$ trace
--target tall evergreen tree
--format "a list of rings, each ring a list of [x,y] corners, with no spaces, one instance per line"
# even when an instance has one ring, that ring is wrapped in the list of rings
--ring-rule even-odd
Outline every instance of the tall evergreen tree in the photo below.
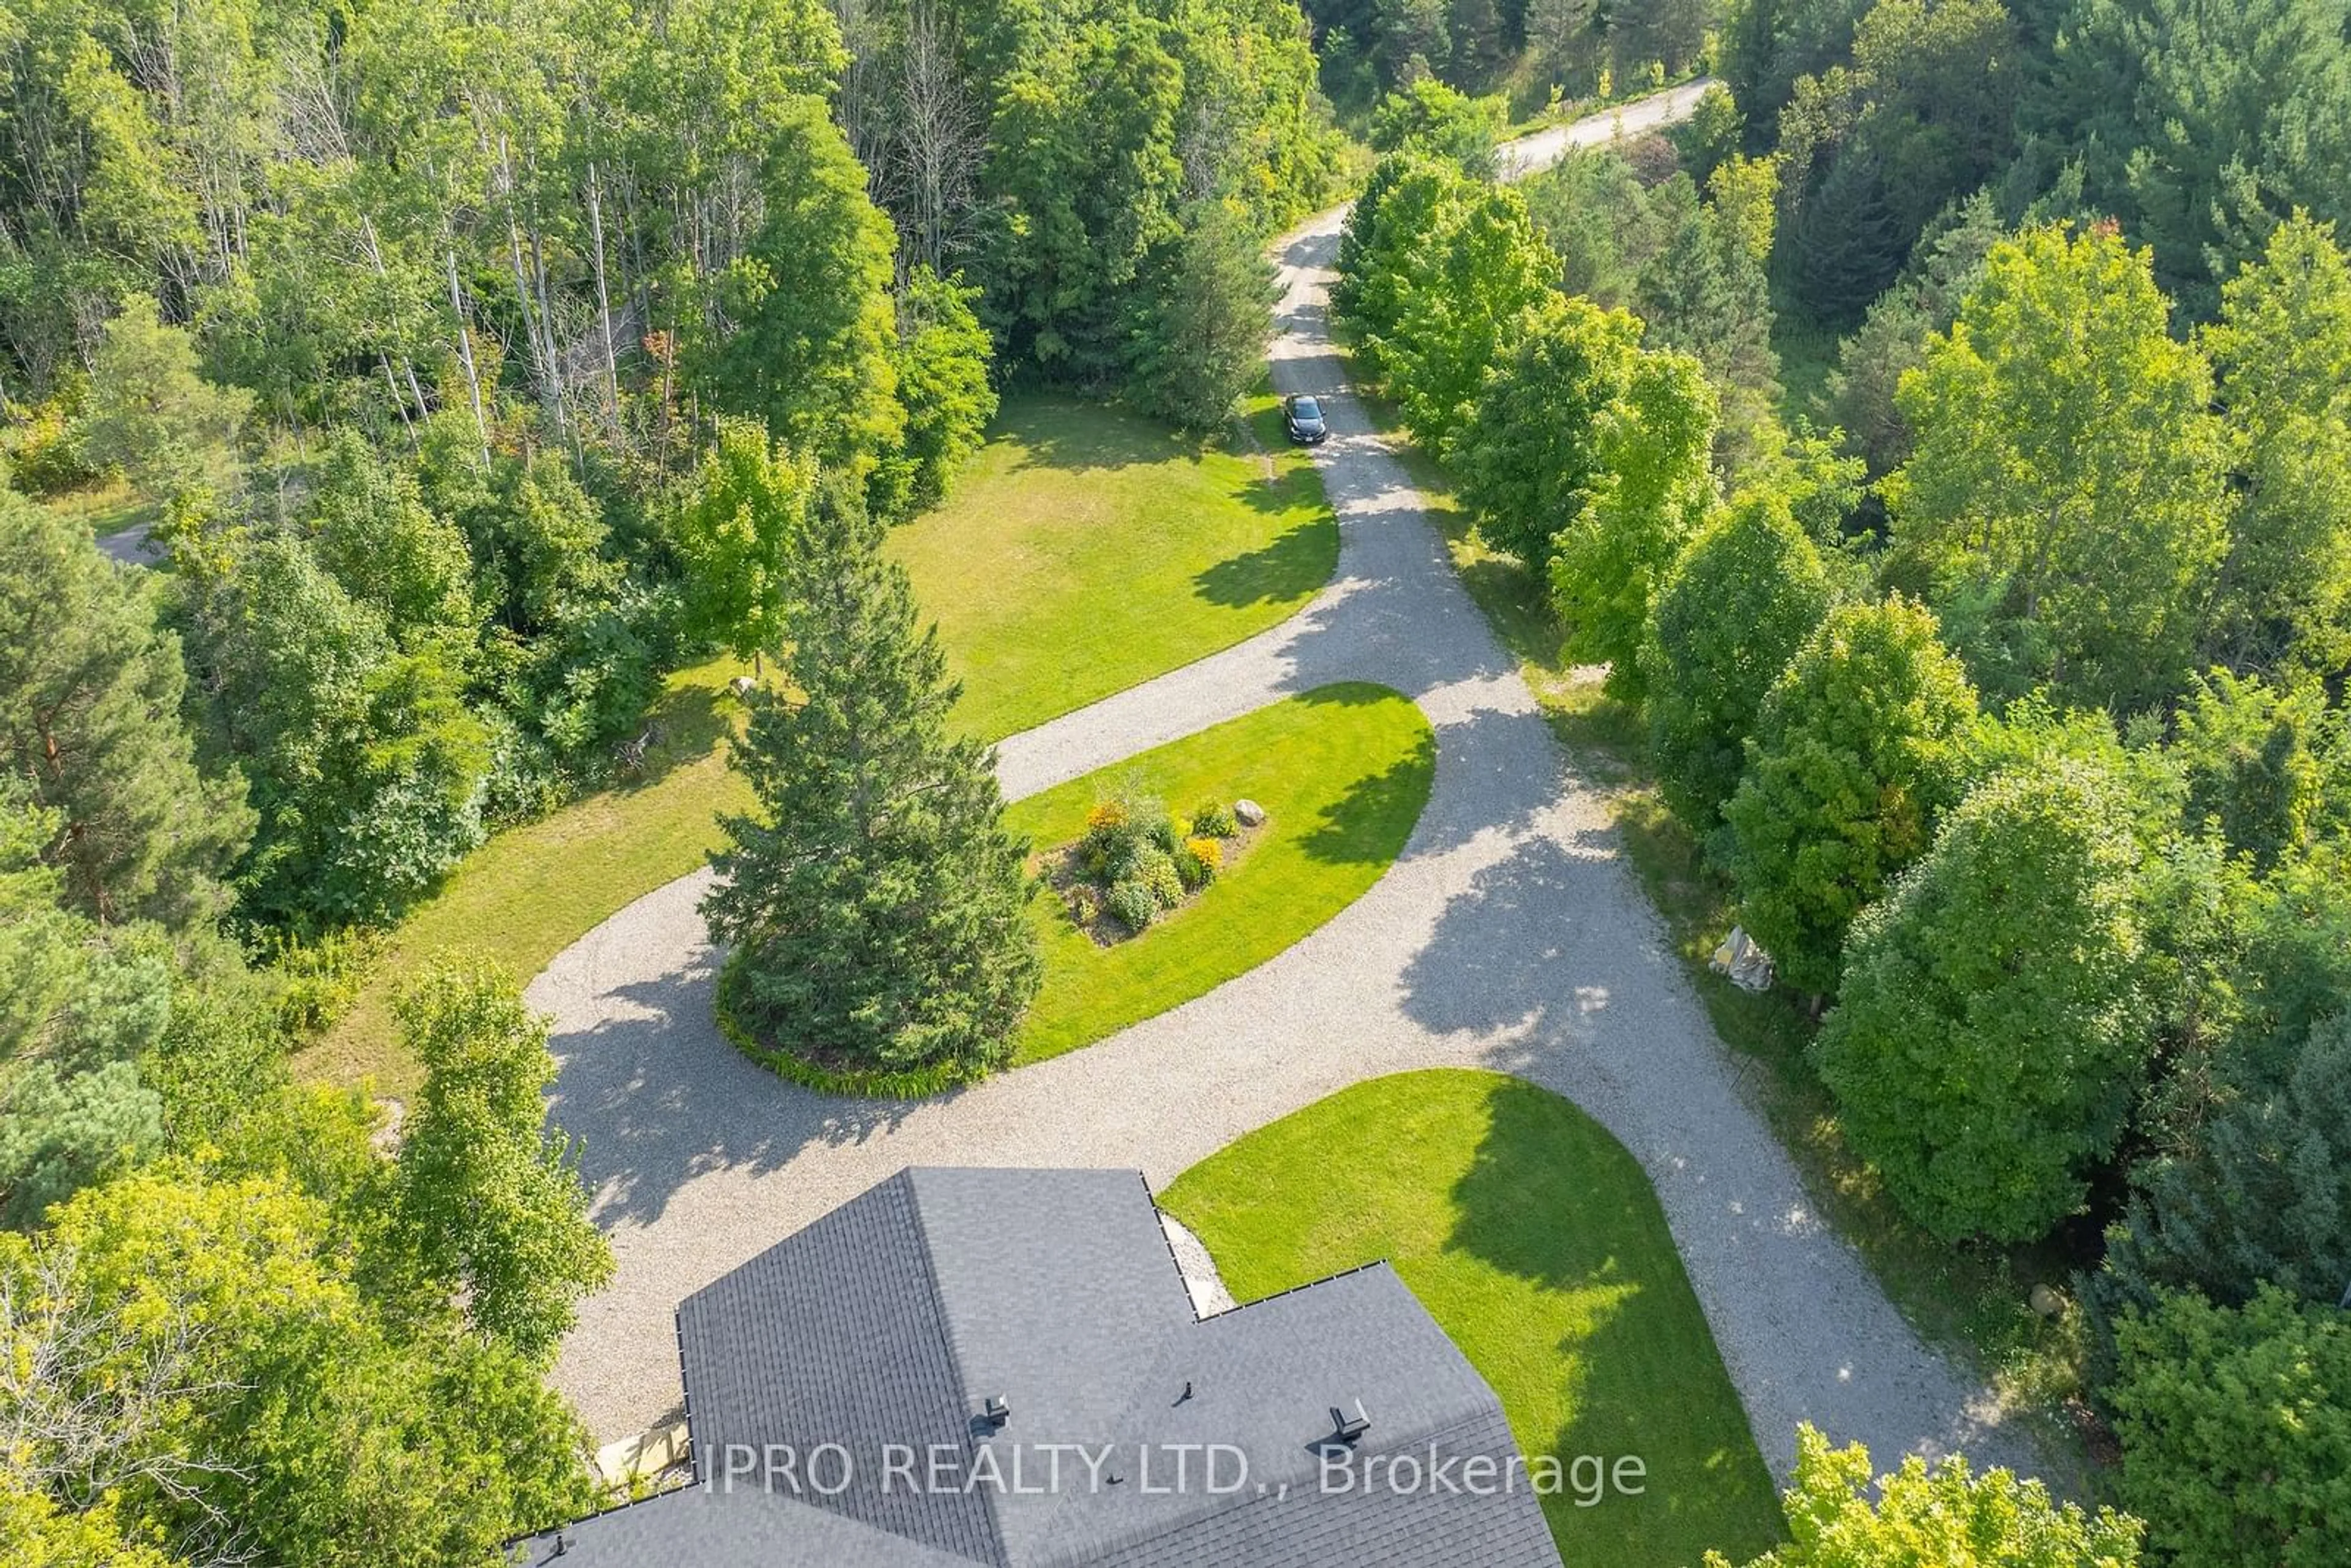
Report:
[[[218,910],[221,879],[254,828],[241,778],[201,773],[180,714],[186,680],[175,639],[157,630],[142,584],[96,551],[80,526],[0,488],[0,753],[10,771],[31,781],[37,804],[54,810],[58,829],[43,859],[65,869],[68,896],[87,913],[109,920],[146,916],[181,926]]]
[[[1229,417],[1236,401],[1259,373],[1270,331],[1271,271],[1256,239],[1235,214],[1216,203],[1192,217],[1184,232],[1155,252],[1143,277],[1129,338],[1130,386],[1137,405],[1191,429],[1213,429]]]
[[[796,699],[760,695],[732,757],[758,800],[753,812],[721,818],[728,844],[711,857],[720,880],[703,905],[714,932],[733,948],[720,984],[720,1005],[762,1042],[830,1069],[980,1071],[1002,1062],[1041,972],[1036,937],[1023,912],[1033,887],[1024,872],[1025,844],[1004,831],[992,753],[947,727],[959,686],[948,680],[934,629],[916,633],[913,600],[904,570],[880,554],[881,530],[851,499],[831,493],[819,505],[795,578],[796,639],[789,667]]]

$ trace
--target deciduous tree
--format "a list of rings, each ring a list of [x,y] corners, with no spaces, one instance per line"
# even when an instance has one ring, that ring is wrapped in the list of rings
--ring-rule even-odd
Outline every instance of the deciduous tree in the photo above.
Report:
[[[909,277],[899,300],[898,392],[907,417],[904,458],[910,471],[906,486],[911,508],[917,512],[935,507],[945,498],[959,469],[980,446],[999,402],[990,381],[993,344],[974,308],[978,291],[918,266]]]
[[[1621,402],[1640,350],[1641,323],[1629,314],[1552,292],[1540,300],[1513,329],[1510,347],[1486,373],[1473,414],[1456,439],[1451,465],[1460,476],[1461,496],[1488,543],[1512,553],[1537,573],[1547,568],[1560,528],[1581,512],[1609,476],[1603,466],[1604,425],[1621,415]]]
[[[1965,740],[1977,717],[1976,697],[1959,664],[1939,643],[1931,613],[1896,598],[1839,607],[1814,630],[1763,699],[1740,786],[1723,811],[1730,834],[1727,856],[1745,927],[1771,952],[1783,978],[1802,990],[1823,995],[1837,987],[1847,925],[1862,908],[1877,898],[1893,876],[1926,852],[1940,813],[1958,801],[1966,779]]]
[[[1637,653],[1646,629],[1652,595],[1675,557],[1703,519],[1715,497],[1708,455],[1716,423],[1716,400],[1698,361],[1683,353],[1645,350],[1636,356],[1615,404],[1595,424],[1594,465],[1600,480],[1581,511],[1568,520],[1555,539],[1549,577],[1553,604],[1567,628],[1566,649],[1575,658],[1609,664],[1609,689],[1624,700],[1637,701],[1642,692]]]
[[[2044,681],[2064,698],[2127,711],[2168,698],[2186,680],[2198,631],[2203,587],[2225,547],[2222,455],[2209,371],[2199,353],[2169,335],[2167,302],[2155,287],[2146,251],[2134,252],[2108,227],[2076,235],[2045,226],[1993,247],[1950,332],[1931,340],[1923,367],[1904,379],[1899,405],[1918,434],[1913,456],[1885,483],[1896,552],[1932,583],[1938,603],[1980,606],[1956,622],[1955,640],[1986,688],[2011,696]]]
[[[544,1092],[556,1075],[545,1019],[528,1009],[513,979],[487,965],[441,962],[413,978],[394,1005],[403,1041],[427,1075],[417,1106],[403,1130],[396,1191],[398,1218],[423,1276],[463,1299],[465,1314],[478,1332],[543,1364],[574,1320],[576,1301],[609,1281],[613,1268],[609,1247],[589,1220],[571,1141],[547,1129]]]
[[[1536,232],[1517,193],[1510,188],[1458,180],[1437,207],[1432,225],[1410,240],[1416,249],[1392,330],[1381,342],[1380,357],[1410,431],[1425,446],[1440,453],[1468,419],[1485,373],[1506,351],[1521,313],[1552,292],[1559,264]],[[1399,222],[1406,215],[1394,191],[1384,207],[1386,222]]]
[[[762,425],[732,420],[723,425],[674,525],[674,539],[684,565],[687,626],[725,647],[737,658],[757,662],[781,648],[789,624],[793,563],[817,484],[815,464],[773,441]]]
[[[2137,1520],[2102,1507],[2094,1513],[2053,1500],[2043,1483],[1999,1468],[1976,1474],[1963,1456],[1951,1456],[1931,1467],[1918,1455],[1906,1456],[1899,1469],[1874,1480],[1870,1456],[1858,1443],[1837,1450],[1809,1423],[1798,1428],[1796,1474],[1782,1501],[1792,1542],[1750,1562],[1746,1568],[2132,1568],[2138,1561],[2142,1527]],[[1708,1553],[1707,1568],[1730,1568],[1719,1553]]]
[[[2071,758],[2041,770],[2003,772],[1976,788],[1942,825],[1928,855],[1853,924],[1837,1003],[1812,1050],[1849,1145],[1878,1172],[1905,1214],[1947,1241],[1979,1235],[2011,1241],[2038,1237],[2084,1201],[2089,1170],[2115,1149],[2142,1077],[2148,1045],[2133,882],[2139,857],[2118,781]]]
[[[1831,607],[1832,589],[1817,551],[1780,496],[1768,494],[1740,498],[1696,536],[1674,564],[1656,597],[1643,652],[1652,758],[1667,803],[1701,840],[1714,830],[1744,770],[1744,748],[1767,692]]]

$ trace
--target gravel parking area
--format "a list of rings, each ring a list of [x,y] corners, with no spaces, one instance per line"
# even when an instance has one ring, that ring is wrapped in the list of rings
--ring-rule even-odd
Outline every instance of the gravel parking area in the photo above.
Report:
[[[1139,1166],[1155,1188],[1236,1137],[1364,1077],[1441,1064],[1511,1071],[1572,1098],[1619,1137],[1648,1171],[1766,1461],[1785,1480],[1798,1421],[1867,1444],[1880,1465],[1963,1446],[1980,1462],[2038,1468],[2022,1435],[2001,1428],[1985,1389],[1918,1340],[1854,1253],[1815,1216],[1794,1166],[1751,1106],[1621,853],[1604,800],[1581,779],[1458,579],[1406,475],[1348,392],[1324,323],[1323,300],[1342,214],[1331,213],[1284,240],[1276,385],[1321,394],[1334,434],[1316,453],[1343,537],[1334,581],[1297,617],[1262,636],[1005,742],[999,766],[1008,794],[1022,796],[1293,693],[1341,678],[1386,683],[1419,702],[1438,737],[1435,790],[1406,850],[1373,890],[1301,943],[1206,996],[1090,1047],[928,1103],[841,1101],[807,1092],[752,1066],[718,1036],[710,1017],[713,957],[695,906],[706,879],[690,876],[629,906],[559,956],[531,988],[530,1001],[556,1017],[554,1118],[583,1141],[583,1167],[620,1267],[613,1285],[584,1305],[555,1375],[601,1441],[660,1422],[680,1399],[671,1312],[680,1298],[905,1164]],[[1553,135],[1557,144],[1606,138],[1617,118],[1604,115]]]

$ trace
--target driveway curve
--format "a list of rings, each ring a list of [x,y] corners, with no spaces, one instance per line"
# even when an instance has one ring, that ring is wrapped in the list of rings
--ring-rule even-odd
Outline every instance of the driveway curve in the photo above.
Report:
[[[672,1312],[678,1300],[906,1164],[1140,1166],[1155,1188],[1237,1137],[1365,1077],[1442,1064],[1508,1071],[1569,1097],[1609,1128],[1646,1168],[1767,1464],[1785,1481],[1800,1420],[1868,1446],[1879,1463],[1964,1447],[1981,1462],[2039,1468],[1980,1385],[1919,1341],[1855,1254],[1813,1211],[1797,1172],[1743,1090],[1622,854],[1604,794],[1581,777],[1454,572],[1405,470],[1347,391],[1322,305],[1343,212],[1329,212],[1282,240],[1276,386],[1322,394],[1334,434],[1316,454],[1343,536],[1334,580],[1297,616],[1255,639],[1003,742],[998,765],[1008,795],[1025,795],[1292,694],[1341,678],[1379,681],[1416,700],[1437,736],[1434,791],[1405,852],[1372,890],[1295,946],[1205,996],[1089,1047],[930,1102],[848,1101],[810,1093],[751,1065],[718,1035],[710,1010],[715,957],[696,910],[707,874],[691,875],[637,901],[563,953],[530,987],[529,1001],[555,1017],[553,1118],[583,1142],[582,1168],[619,1266],[613,1284],[584,1303],[554,1375],[601,1441],[647,1428],[680,1401]],[[1684,113],[1698,89],[1686,89],[1565,128],[1544,154]]]

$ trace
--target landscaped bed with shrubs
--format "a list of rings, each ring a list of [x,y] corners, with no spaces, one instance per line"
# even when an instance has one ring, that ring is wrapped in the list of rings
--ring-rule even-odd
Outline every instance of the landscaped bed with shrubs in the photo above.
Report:
[[[1211,800],[1186,817],[1172,816],[1158,799],[1139,791],[1127,791],[1099,802],[1088,815],[1084,839],[1042,857],[1040,870],[1076,925],[1102,947],[1140,935],[1162,916],[1187,905],[1246,853],[1265,819],[1260,809],[1242,807],[1257,822],[1245,827],[1235,807]]]
[[[1005,823],[1033,844],[1047,884],[1029,906],[1044,956],[1044,980],[1018,1036],[1015,1061],[1033,1061],[1086,1045],[1203,994],[1306,937],[1370,888],[1404,848],[1432,787],[1436,743],[1426,719],[1408,698],[1380,685],[1344,683],[1305,693],[1011,804]],[[1217,812],[1247,800],[1265,803],[1262,824],[1224,838]],[[1199,802],[1182,821],[1169,816],[1166,801]],[[1112,907],[1114,896],[1136,919],[1125,922]]]

